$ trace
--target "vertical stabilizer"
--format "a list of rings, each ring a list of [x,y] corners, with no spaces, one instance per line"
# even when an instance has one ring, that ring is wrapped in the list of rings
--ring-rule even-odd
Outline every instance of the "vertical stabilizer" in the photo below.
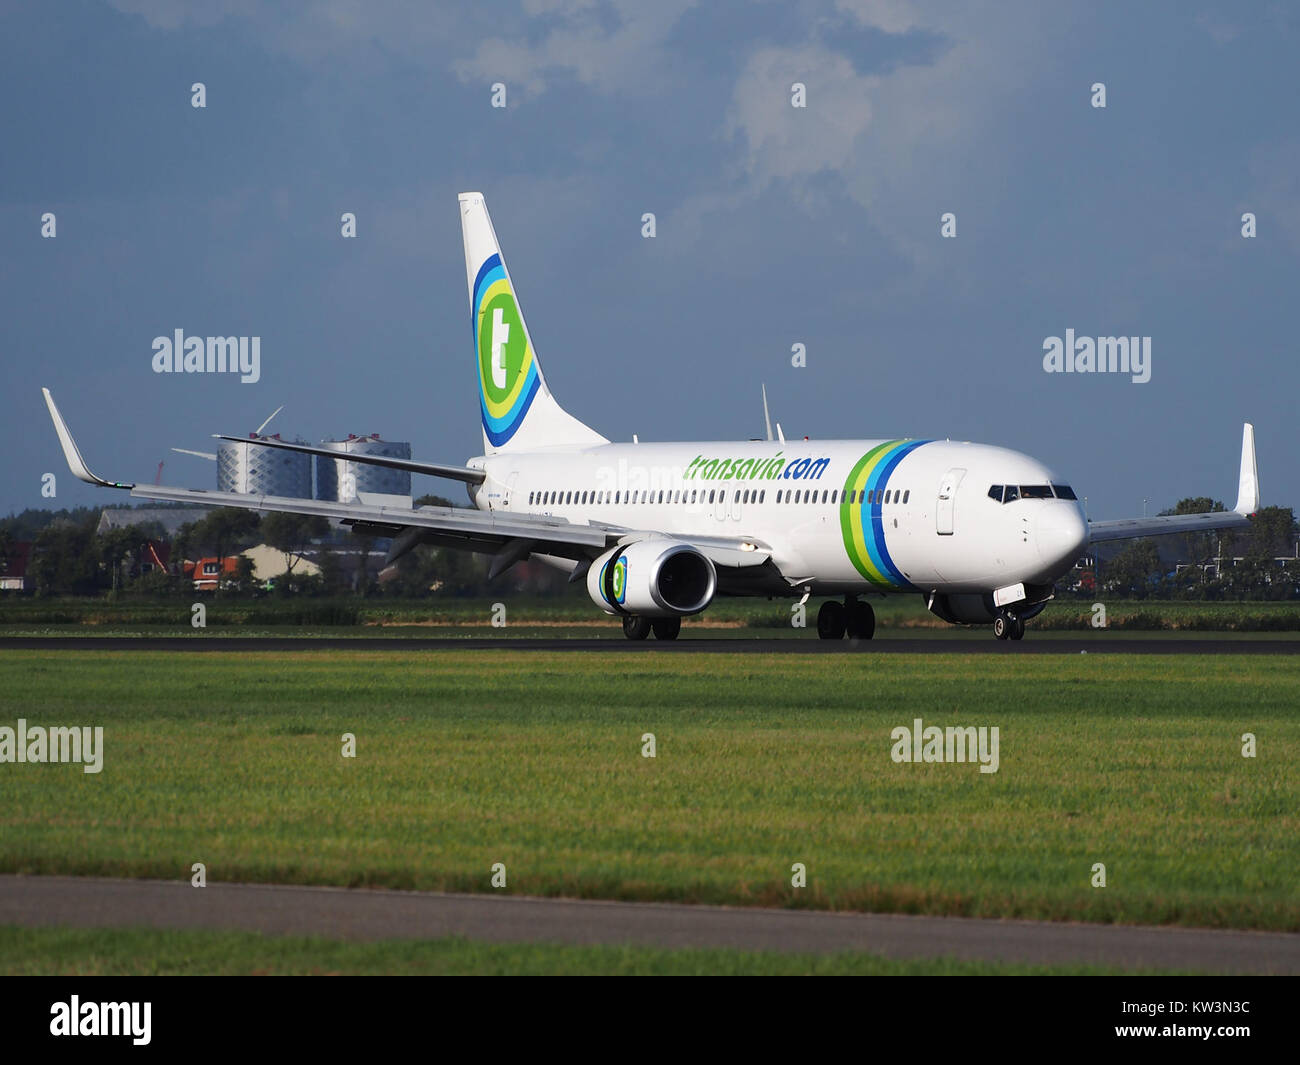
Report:
[[[482,195],[474,191],[459,196],[485,452],[599,445],[609,441],[563,410],[551,395],[545,381]]]

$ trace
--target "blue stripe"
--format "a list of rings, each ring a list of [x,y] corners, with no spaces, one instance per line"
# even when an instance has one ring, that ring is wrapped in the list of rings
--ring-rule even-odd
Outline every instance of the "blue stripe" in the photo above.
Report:
[[[476,310],[478,305],[478,294],[484,282],[486,274],[494,268],[502,266],[500,255],[494,253],[481,266],[476,276],[472,289],[471,304],[472,310]]]
[[[894,563],[887,549],[880,496],[880,492],[886,489],[889,478],[903,458],[918,447],[931,441],[919,440],[901,445],[891,453],[884,463],[877,465],[876,471],[869,480],[868,489],[874,492],[870,506],[871,538],[863,537],[870,547],[875,547],[872,556],[877,565],[894,583],[906,588],[913,587]]]

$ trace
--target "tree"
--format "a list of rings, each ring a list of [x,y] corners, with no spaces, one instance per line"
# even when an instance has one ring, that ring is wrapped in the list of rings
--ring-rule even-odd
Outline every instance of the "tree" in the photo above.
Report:
[[[1179,558],[1186,563],[1201,563],[1217,556],[1221,536],[1231,536],[1227,531],[1186,533],[1171,535],[1170,539],[1176,544]],[[1159,512],[1161,516],[1190,514],[1226,511],[1224,504],[1209,497],[1189,497],[1179,501],[1174,508]]]
[[[1270,562],[1275,558],[1294,555],[1297,536],[1297,524],[1292,507],[1269,506],[1259,509],[1252,518],[1250,531],[1242,535],[1242,554],[1248,558]]]
[[[90,523],[75,524],[60,522],[46,527],[35,539],[29,570],[39,596],[67,594],[90,595],[97,591],[101,582],[101,571],[93,527]]]
[[[224,572],[224,560],[239,548],[250,546],[256,537],[259,524],[258,515],[250,511],[236,508],[218,508],[190,527],[188,539],[211,551],[217,562],[218,590],[221,586],[221,576]]]
[[[272,512],[261,520],[261,534],[266,543],[283,554],[285,565],[285,577],[289,576],[300,559],[302,552],[311,541],[326,536],[329,531],[329,523],[324,517]]]
[[[1146,598],[1161,576],[1161,565],[1158,550],[1150,538],[1132,540],[1112,559],[1106,564],[1105,582],[1108,589],[1121,596],[1131,595],[1135,598]]]

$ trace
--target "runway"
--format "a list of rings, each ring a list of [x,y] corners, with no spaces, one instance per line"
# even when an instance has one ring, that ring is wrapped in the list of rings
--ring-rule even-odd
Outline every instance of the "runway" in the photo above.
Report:
[[[1009,641],[964,637],[884,638],[867,641],[824,641],[816,638],[756,639],[744,637],[702,638],[686,637],[673,641],[631,641],[618,636],[603,638],[314,637],[134,636],[76,636],[0,637],[0,650],[117,651],[209,652],[368,651],[396,651],[621,652],[640,654],[963,654],[986,655],[1066,654],[1225,655],[1288,655],[1300,653],[1300,639],[1117,638],[1055,637]]]
[[[25,926],[128,927],[248,930],[273,935],[311,935],[354,940],[459,936],[498,943],[633,944],[666,948],[719,948],[824,954],[853,949],[895,959],[947,958],[1052,965],[1084,963],[1133,969],[1154,967],[1219,973],[1300,974],[1300,934],[893,915],[881,915],[537,898],[521,896],[449,894],[274,885],[214,884],[198,889],[185,882],[4,875],[0,877],[0,923]]]

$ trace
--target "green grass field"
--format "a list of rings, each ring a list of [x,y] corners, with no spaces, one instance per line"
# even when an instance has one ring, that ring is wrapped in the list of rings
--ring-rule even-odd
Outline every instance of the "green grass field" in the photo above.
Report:
[[[0,975],[546,975],[764,975],[787,976],[812,975],[959,976],[1114,975],[1130,971],[1093,966],[1040,966],[972,962],[949,959],[902,961],[853,952],[822,956],[713,949],[660,949],[637,947],[585,947],[544,944],[488,944],[458,938],[355,943],[321,938],[264,936],[245,932],[129,930],[33,929],[0,925]]]
[[[0,765],[0,871],[188,878],[192,862],[205,862],[209,879],[488,891],[491,864],[505,862],[510,893],[1300,930],[1300,713],[1300,664],[1291,656],[767,656],[365,651],[193,656],[131,652],[0,651],[0,725],[104,725],[106,765],[98,776],[69,765]],[[897,764],[890,759],[890,730],[919,717],[928,723],[999,726],[1000,770],[982,775],[974,764]],[[344,732],[357,735],[357,759],[339,756]],[[1258,736],[1258,758],[1241,757],[1243,732]],[[790,886],[795,861],[807,865],[807,887]],[[656,734],[657,758],[640,756],[645,732]],[[1106,864],[1107,887],[1089,886],[1096,862]]]

